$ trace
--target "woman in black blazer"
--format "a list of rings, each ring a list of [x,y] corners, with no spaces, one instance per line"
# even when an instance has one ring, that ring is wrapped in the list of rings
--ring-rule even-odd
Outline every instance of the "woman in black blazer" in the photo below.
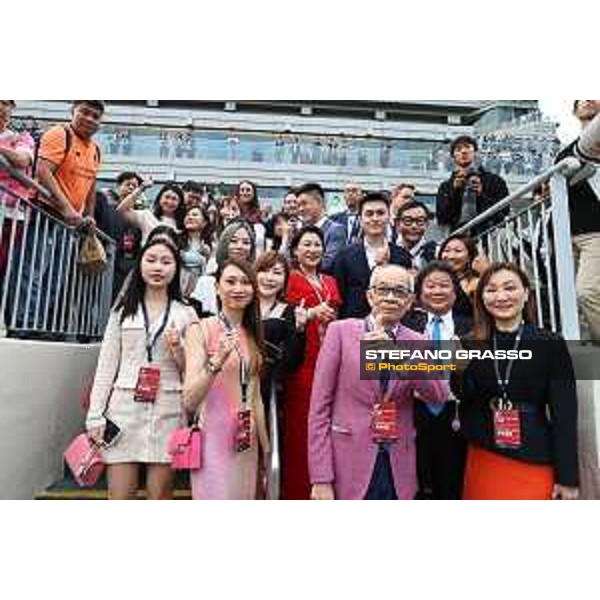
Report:
[[[469,444],[463,499],[576,499],[578,495],[577,410],[576,384],[572,363],[566,343],[560,336],[540,329],[534,325],[529,281],[524,273],[513,263],[496,263],[482,275],[475,294],[475,342],[465,344],[465,349],[531,351],[531,359],[497,360],[486,358],[472,360],[465,369],[452,374],[452,389],[460,399],[461,429]]]

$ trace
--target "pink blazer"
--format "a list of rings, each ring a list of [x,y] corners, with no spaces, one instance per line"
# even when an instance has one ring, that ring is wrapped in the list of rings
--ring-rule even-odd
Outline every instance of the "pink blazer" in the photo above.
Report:
[[[330,323],[317,362],[310,405],[309,420],[309,471],[311,484],[333,483],[336,499],[363,499],[367,491],[375,464],[378,448],[372,441],[370,429],[372,405],[379,392],[379,381],[360,380],[360,341],[364,334],[364,321],[356,318]],[[390,446],[390,458],[398,499],[413,499],[417,490],[416,469],[415,432],[413,421],[413,394],[416,390],[425,401],[442,402],[447,399],[449,391],[447,382],[439,380],[391,380],[389,390],[398,405],[400,439]],[[400,339],[423,339],[425,337],[401,326],[397,334]]]

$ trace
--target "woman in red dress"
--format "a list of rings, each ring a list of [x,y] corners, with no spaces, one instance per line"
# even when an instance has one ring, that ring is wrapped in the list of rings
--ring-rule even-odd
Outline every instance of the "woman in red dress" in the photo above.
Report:
[[[287,377],[283,408],[282,457],[282,499],[310,500],[310,486],[308,472],[308,415],[313,378],[318,355],[327,325],[337,317],[337,312],[341,304],[341,300],[335,279],[330,276],[319,274],[319,268],[324,252],[324,236],[317,226],[307,226],[297,233],[289,246],[294,268],[289,277],[287,299],[290,304],[307,308],[306,349],[303,363],[297,371]]]

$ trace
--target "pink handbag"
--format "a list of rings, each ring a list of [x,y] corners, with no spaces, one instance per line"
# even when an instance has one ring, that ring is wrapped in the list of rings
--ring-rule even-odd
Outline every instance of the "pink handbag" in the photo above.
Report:
[[[168,442],[168,452],[171,458],[171,467],[175,470],[199,470],[202,465],[202,431],[197,422],[194,422],[193,426],[180,428],[174,431],[171,435]]]
[[[64,458],[78,484],[83,487],[94,486],[104,471],[105,466],[99,449],[90,439],[87,433],[82,433],[75,438],[64,453]]]

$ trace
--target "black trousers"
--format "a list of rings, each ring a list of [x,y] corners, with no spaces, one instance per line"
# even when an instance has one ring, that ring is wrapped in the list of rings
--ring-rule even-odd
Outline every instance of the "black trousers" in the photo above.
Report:
[[[461,433],[452,431],[452,422],[454,418],[456,405],[454,401],[446,403],[441,413],[437,416],[430,412],[423,402],[415,401],[415,424],[417,435],[416,441],[417,463],[417,473],[419,488],[417,499],[452,500],[461,500],[467,448],[466,442]]]
[[[378,451],[377,457],[370,484],[364,499],[367,500],[398,500],[394,482],[389,453],[384,447],[380,447]]]

